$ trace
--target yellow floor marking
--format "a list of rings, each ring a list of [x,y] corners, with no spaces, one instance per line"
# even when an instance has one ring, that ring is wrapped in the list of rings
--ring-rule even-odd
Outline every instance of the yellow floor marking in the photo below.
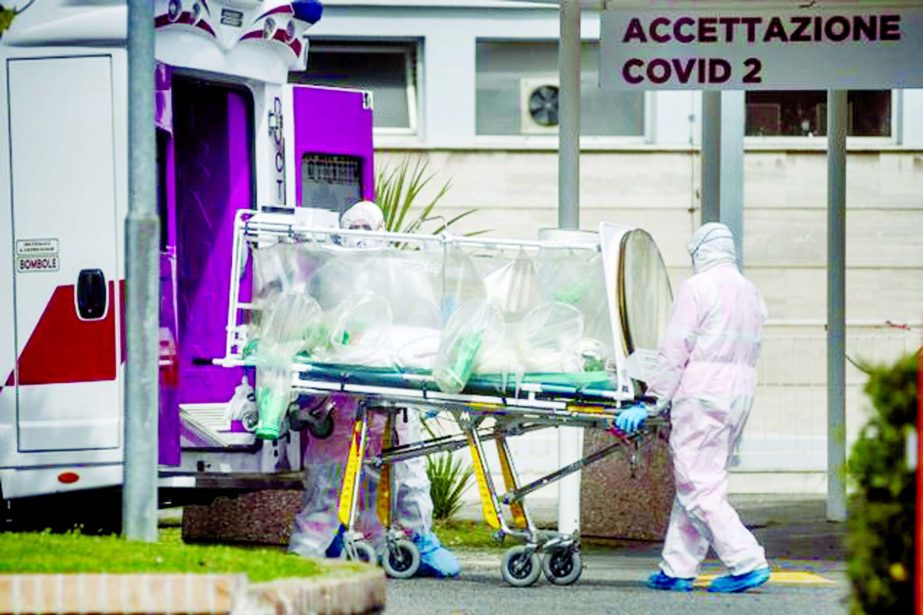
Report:
[[[835,582],[816,573],[805,571],[773,571],[768,582],[789,585],[834,585]],[[712,574],[707,574],[698,576],[694,584],[699,587],[707,587],[713,580],[722,575]]]

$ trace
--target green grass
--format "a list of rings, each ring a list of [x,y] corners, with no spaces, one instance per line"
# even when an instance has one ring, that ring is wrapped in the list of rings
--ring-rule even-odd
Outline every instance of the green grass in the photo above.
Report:
[[[311,560],[276,550],[215,545],[204,546],[183,544],[178,527],[160,529],[159,542],[151,544],[127,541],[113,536],[86,536],[75,532],[66,534],[36,533],[0,533],[0,573],[246,573],[252,582],[262,582],[280,578],[346,575],[368,569],[367,565],[341,562]]]
[[[506,549],[515,544],[508,539],[505,544],[498,543],[492,539],[493,531],[483,521],[457,520],[439,520],[434,523],[434,531],[442,544],[450,549],[496,549],[501,550]]]
[[[503,543],[496,542],[493,538],[493,531],[483,521],[461,520],[437,520],[434,524],[434,530],[443,545],[454,550],[479,550],[483,549],[503,551],[523,542],[519,539],[508,536]],[[601,552],[607,552],[616,549],[629,548],[647,544],[647,541],[593,538],[582,538],[581,543],[582,551]]]

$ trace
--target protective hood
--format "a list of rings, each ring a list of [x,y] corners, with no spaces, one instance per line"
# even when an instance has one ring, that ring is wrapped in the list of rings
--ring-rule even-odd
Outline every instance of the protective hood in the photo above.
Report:
[[[382,211],[376,204],[370,201],[360,201],[352,206],[341,215],[340,227],[346,229],[361,229],[373,231],[378,231],[382,229],[384,225],[384,220]]]
[[[719,264],[726,263],[732,263],[736,265],[736,253],[733,234],[726,225],[719,223],[707,223],[699,228],[692,236],[687,246],[692,261],[694,272],[699,273]]]

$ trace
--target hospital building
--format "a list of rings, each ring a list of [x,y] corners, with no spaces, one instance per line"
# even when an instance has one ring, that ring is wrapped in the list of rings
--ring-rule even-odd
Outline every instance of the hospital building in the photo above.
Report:
[[[377,170],[409,156],[426,158],[438,184],[451,180],[451,186],[438,211],[447,218],[473,207],[478,211],[464,220],[458,231],[488,230],[495,236],[534,238],[539,229],[557,225],[557,43],[559,23],[558,6],[484,0],[327,0],[324,19],[311,31],[308,70],[291,74],[291,81],[366,89],[373,92]],[[826,465],[826,91],[763,91],[743,93],[745,124],[743,183],[745,273],[760,287],[769,309],[756,403],[731,481],[731,491],[824,493]],[[860,90],[848,92],[847,235],[847,353],[853,361],[886,361],[917,348],[923,335],[923,90]],[[657,240],[675,287],[692,272],[685,244],[700,220],[702,96],[698,91],[614,92],[598,89],[600,14],[583,12],[580,224],[590,230],[603,220],[642,226]],[[847,435],[850,444],[861,426],[866,408],[863,373],[852,364],[847,366]],[[553,469],[554,436],[521,438],[530,466],[520,468],[527,475]]]

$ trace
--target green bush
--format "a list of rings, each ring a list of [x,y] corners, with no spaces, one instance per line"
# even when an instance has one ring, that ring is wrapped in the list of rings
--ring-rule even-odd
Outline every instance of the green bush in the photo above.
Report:
[[[913,611],[914,547],[916,474],[908,465],[906,446],[910,435],[915,433],[917,417],[917,356],[911,355],[901,359],[893,366],[871,368],[865,391],[874,405],[875,413],[861,431],[848,462],[848,472],[856,493],[856,509],[850,517],[847,545],[850,556],[847,570],[852,584],[851,613],[908,613]]]
[[[460,509],[462,505],[462,497],[469,486],[473,472],[469,465],[463,467],[461,461],[449,453],[444,453],[437,456],[426,457],[426,470],[431,486],[431,496],[434,510],[433,515],[436,520],[447,520],[452,518]]]

